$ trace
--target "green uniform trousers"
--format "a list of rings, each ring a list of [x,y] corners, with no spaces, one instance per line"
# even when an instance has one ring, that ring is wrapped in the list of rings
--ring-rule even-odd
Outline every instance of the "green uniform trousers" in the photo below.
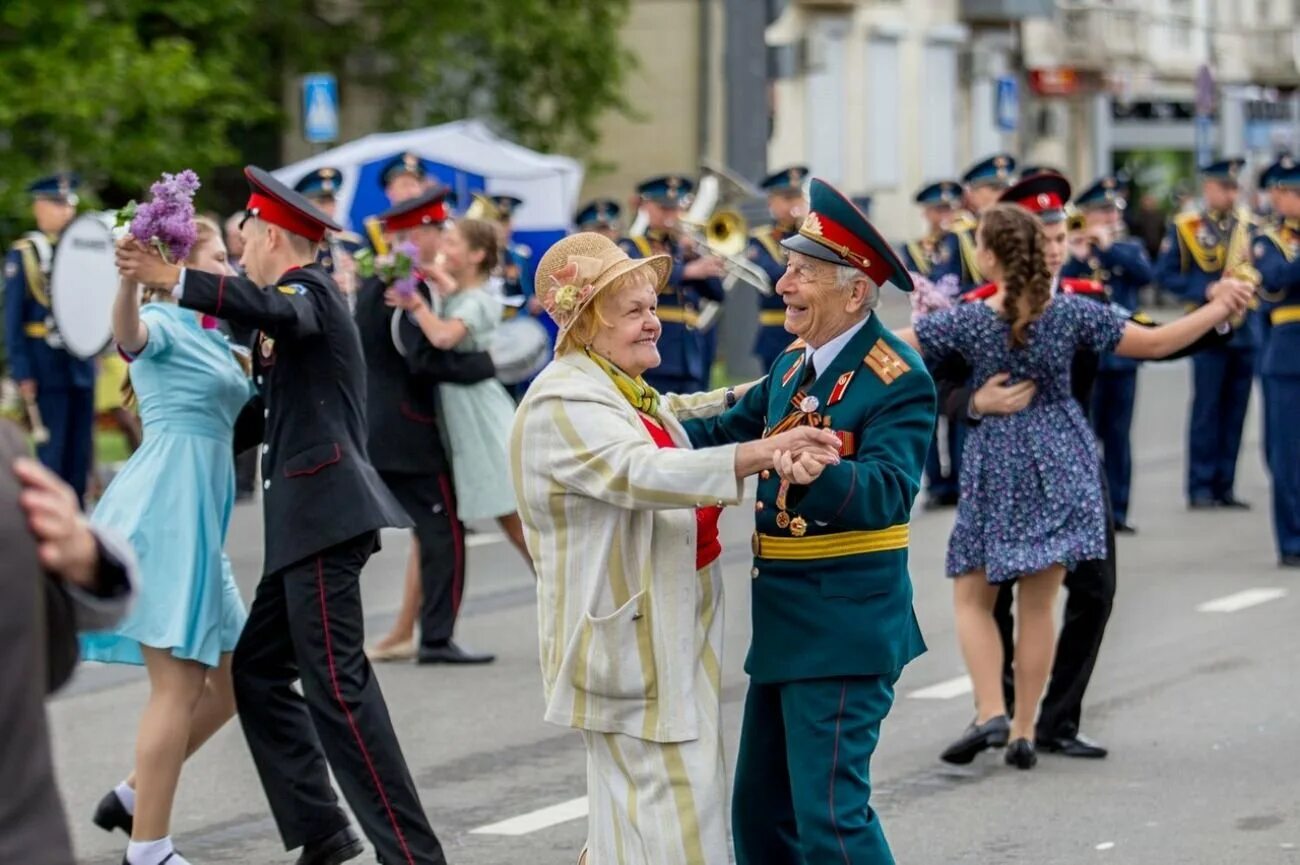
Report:
[[[870,760],[878,740],[881,723],[893,704],[896,674],[810,680],[768,684],[751,683],[746,699],[731,816],[738,865],[893,865],[894,861],[877,815],[870,807]]]

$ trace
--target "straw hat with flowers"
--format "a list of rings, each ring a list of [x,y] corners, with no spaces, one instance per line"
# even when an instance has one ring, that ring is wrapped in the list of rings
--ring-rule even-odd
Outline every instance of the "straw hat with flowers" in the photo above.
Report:
[[[640,259],[633,259],[613,241],[603,235],[591,232],[582,232],[563,238],[549,249],[538,265],[535,282],[535,292],[545,310],[558,325],[557,345],[562,344],[567,333],[600,292],[625,275],[644,269],[657,292],[665,290],[671,269],[671,258],[667,255],[655,255]]]

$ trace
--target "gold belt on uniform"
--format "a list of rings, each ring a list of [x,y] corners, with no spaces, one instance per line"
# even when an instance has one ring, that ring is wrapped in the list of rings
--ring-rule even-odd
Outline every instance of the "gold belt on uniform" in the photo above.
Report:
[[[800,537],[779,537],[754,533],[752,540],[753,555],[757,558],[776,560],[816,560],[904,549],[909,546],[909,524],[899,524],[879,530],[851,531]]]
[[[24,335],[31,338],[46,338],[49,334],[49,329],[46,323],[42,322],[29,322],[23,325]]]
[[[785,322],[785,310],[761,310],[759,317],[759,323],[763,326],[783,326]]]
[[[1277,326],[1300,322],[1300,306],[1284,306],[1272,310],[1270,314],[1270,321],[1273,326]]]
[[[699,320],[699,315],[697,311],[693,309],[676,307],[660,307],[657,311],[657,317],[661,322],[682,323],[692,327],[698,324]]]

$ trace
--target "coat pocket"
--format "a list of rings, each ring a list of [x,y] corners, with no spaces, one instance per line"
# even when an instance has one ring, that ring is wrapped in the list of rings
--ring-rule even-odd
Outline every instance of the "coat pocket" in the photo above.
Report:
[[[820,579],[821,597],[862,601],[878,596],[887,594],[893,589],[896,582],[896,576],[886,571],[857,571],[853,572],[823,574]]]
[[[572,667],[572,683],[577,690],[604,698],[626,700],[648,700],[657,698],[657,678],[652,640],[650,597],[645,590],[635,595],[613,613],[599,618],[585,615],[582,625],[578,662]]]
[[[294,455],[286,460],[284,464],[284,476],[290,478],[314,475],[327,467],[338,463],[341,459],[341,447],[336,443],[328,443],[311,447]]]

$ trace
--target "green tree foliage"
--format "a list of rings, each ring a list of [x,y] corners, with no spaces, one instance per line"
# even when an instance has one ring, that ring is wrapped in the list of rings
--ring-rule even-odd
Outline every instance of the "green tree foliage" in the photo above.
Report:
[[[162,171],[192,167],[204,177],[253,157],[272,163],[294,77],[307,72],[332,71],[342,83],[342,98],[379,93],[383,129],[398,129],[472,116],[488,119],[504,134],[527,146],[584,157],[596,143],[596,123],[604,110],[627,110],[620,85],[632,61],[618,39],[628,0],[124,0],[3,0],[0,4],[0,194],[0,215],[21,216],[25,210],[22,188],[31,178],[57,168],[81,171],[92,199],[97,191],[114,200],[137,194]]]

